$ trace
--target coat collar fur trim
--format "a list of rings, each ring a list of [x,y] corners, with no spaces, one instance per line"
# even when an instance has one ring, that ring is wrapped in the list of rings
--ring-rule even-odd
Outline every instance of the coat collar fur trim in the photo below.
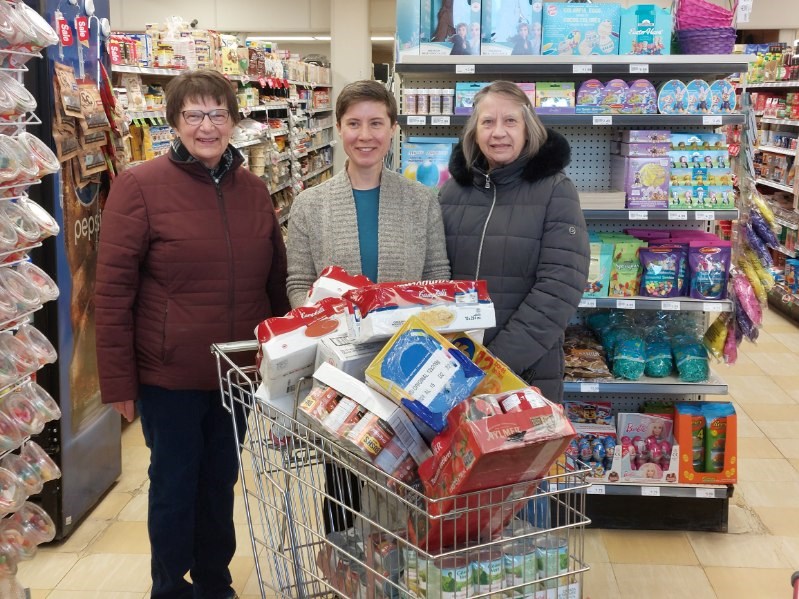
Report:
[[[537,154],[527,161],[521,173],[522,180],[533,183],[554,175],[561,171],[570,163],[571,151],[569,144],[565,137],[552,129],[547,128],[547,141],[542,145]],[[462,186],[470,185],[474,181],[475,174],[479,176],[479,181],[484,181],[484,172],[476,173],[468,170],[462,148],[462,144],[458,143],[453,150],[449,163],[449,170],[453,179]],[[508,165],[509,169],[515,165]]]

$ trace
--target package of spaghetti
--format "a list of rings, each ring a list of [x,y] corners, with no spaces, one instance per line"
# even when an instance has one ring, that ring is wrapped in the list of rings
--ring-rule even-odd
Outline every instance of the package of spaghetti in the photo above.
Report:
[[[400,329],[410,316],[414,316],[438,332],[454,332],[490,328],[496,325],[494,306],[488,294],[486,281],[423,281],[419,282],[374,284],[348,291],[342,296],[347,303],[349,312],[348,326],[350,339],[359,343],[391,337]]]

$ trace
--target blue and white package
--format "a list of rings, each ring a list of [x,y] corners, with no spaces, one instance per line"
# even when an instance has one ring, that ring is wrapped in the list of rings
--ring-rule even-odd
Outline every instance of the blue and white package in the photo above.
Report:
[[[543,15],[542,54],[573,55],[615,55],[619,53],[620,5],[615,3],[601,4],[544,3]]]
[[[401,155],[401,172],[408,179],[417,181],[429,187],[440,188],[450,177],[448,165],[453,146],[458,142],[458,138],[446,137],[410,137],[402,144]]]
[[[482,35],[481,54],[494,56],[501,55],[537,55],[541,53],[542,22],[543,2],[526,0],[513,7],[509,2],[500,0],[493,0],[483,5],[482,20]]]
[[[653,4],[639,4],[621,10],[620,39],[619,55],[669,55],[671,48],[672,26],[672,16],[670,11]]]
[[[367,382],[390,396],[437,433],[443,432],[447,424],[446,416],[453,407],[470,396],[485,375],[464,353],[416,317],[411,317],[390,340],[366,370]]]

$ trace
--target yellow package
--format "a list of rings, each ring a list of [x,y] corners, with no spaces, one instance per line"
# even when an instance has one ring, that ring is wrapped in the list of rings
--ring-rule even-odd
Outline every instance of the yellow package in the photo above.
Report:
[[[153,142],[150,127],[147,125],[142,125],[142,151],[144,160],[149,160],[155,157],[153,149]]]
[[[712,323],[705,333],[703,342],[706,349],[719,361],[723,359],[723,351],[728,332],[727,323],[728,315],[722,314]]]
[[[485,373],[485,377],[474,391],[474,395],[494,394],[526,388],[528,384],[515,374],[511,369],[488,350],[465,333],[456,333],[444,336],[449,340]]]
[[[744,253],[748,261],[750,262],[766,291],[770,291],[776,284],[776,281],[770,271],[765,268],[757,257],[753,250],[747,248]]]

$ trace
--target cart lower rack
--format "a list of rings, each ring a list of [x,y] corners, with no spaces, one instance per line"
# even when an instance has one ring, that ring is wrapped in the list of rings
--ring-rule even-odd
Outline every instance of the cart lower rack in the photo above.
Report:
[[[278,410],[257,394],[259,378],[256,366],[239,367],[233,353],[257,350],[255,341],[214,345],[212,349],[217,358],[223,404],[231,413],[240,437],[240,475],[261,598],[298,599],[343,597],[349,599],[475,599],[483,597],[525,599],[579,599],[582,595],[582,575],[589,567],[583,562],[586,494],[585,470],[568,471],[558,463],[544,479],[436,500],[384,473],[371,462],[337,444],[327,436],[297,420],[296,414]]]

